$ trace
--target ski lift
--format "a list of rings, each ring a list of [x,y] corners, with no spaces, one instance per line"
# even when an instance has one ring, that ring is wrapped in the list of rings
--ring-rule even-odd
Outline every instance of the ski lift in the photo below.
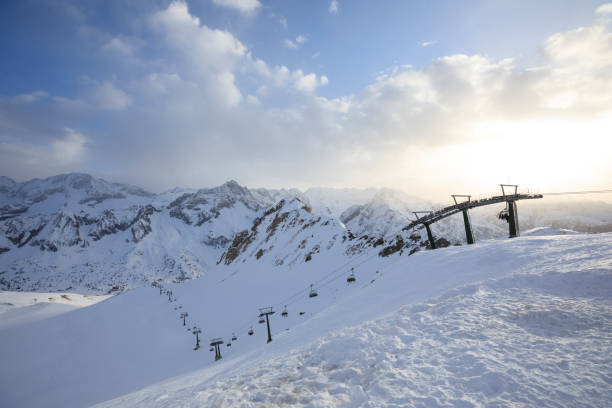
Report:
[[[214,349],[213,347],[209,347],[211,348],[209,349],[211,352],[215,350]]]
[[[236,341],[237,340],[237,336],[233,333],[231,340],[234,341]]]
[[[287,307],[285,304],[285,307],[282,313],[281,314],[282,317],[288,317]]]
[[[261,317],[260,315],[258,323],[261,324],[265,323],[265,319],[262,315]]]
[[[228,342],[226,345],[226,347],[231,347],[232,343],[231,345],[231,342]]]
[[[347,278],[347,283],[354,283],[356,280],[356,278],[354,274],[354,268],[351,268],[351,273]]]
[[[318,294],[313,288],[313,283],[312,285],[311,283],[310,288],[309,298],[317,297],[318,295]]]
[[[251,336],[255,333],[254,332],[252,328],[252,326],[248,332],[248,335]]]
[[[299,315],[301,316],[305,314],[306,313],[302,311],[298,313],[300,314]]]

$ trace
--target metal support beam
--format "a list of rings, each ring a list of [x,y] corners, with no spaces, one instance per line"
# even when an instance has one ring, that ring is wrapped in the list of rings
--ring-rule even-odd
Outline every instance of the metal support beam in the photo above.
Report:
[[[217,361],[221,359],[222,358],[220,350],[220,344],[222,344],[224,343],[221,338],[216,338],[211,340],[210,346],[215,348],[215,361]]]
[[[508,217],[509,227],[509,238],[511,238],[519,236],[519,228],[517,208],[517,203],[514,201],[507,201],[508,209],[508,213],[509,219]]]
[[[473,244],[474,242],[471,225],[467,209],[462,210],[464,222],[466,235],[466,239],[468,244]]]
[[[272,340],[270,328],[269,318],[268,314],[266,314],[266,318],[267,328],[268,338],[267,343],[270,343]]]
[[[261,317],[265,316],[266,320],[268,337],[267,343],[270,343],[272,340],[270,327],[269,316],[270,315],[275,313],[272,307],[266,307],[268,308],[264,308],[260,309],[260,313],[259,317]]]
[[[429,243],[430,241],[430,248],[432,249],[436,249],[435,241],[433,235],[431,231],[430,225],[426,223],[425,225],[424,223],[427,232]]]

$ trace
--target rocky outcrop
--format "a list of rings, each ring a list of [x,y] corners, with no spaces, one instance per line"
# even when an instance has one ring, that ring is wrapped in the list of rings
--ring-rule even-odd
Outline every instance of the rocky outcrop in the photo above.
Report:
[[[148,205],[141,209],[138,214],[132,225],[131,231],[132,233],[133,242],[137,243],[141,241],[148,234],[152,231],[151,222],[150,218],[156,211],[154,207],[150,205]]]

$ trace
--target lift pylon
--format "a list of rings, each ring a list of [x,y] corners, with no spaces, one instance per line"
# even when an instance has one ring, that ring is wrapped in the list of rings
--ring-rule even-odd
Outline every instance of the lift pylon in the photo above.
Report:
[[[192,333],[196,335],[196,344],[194,350],[198,350],[200,347],[199,338],[199,334],[202,333],[201,329],[195,326],[194,326],[192,330]]]
[[[270,326],[269,319],[269,315],[271,315],[275,313],[272,307],[268,307],[264,308],[261,308],[259,317],[263,317],[265,316],[267,327],[268,338],[267,343],[270,343],[272,340]]]
[[[509,226],[509,238],[511,238],[519,236],[519,228],[518,219],[517,204],[515,199],[512,199],[512,197],[516,197],[518,193],[518,185],[510,184],[499,184],[502,190],[502,194],[504,198],[509,197],[506,201],[508,218],[507,219]],[[506,188],[510,189],[514,188],[514,194],[506,194]]]
[[[468,208],[464,208],[462,211],[465,229],[466,235],[466,240],[468,244],[473,244],[474,242],[473,234],[471,226],[471,223],[468,212]],[[457,201],[457,197],[463,198],[467,198],[466,202],[471,202],[471,195],[460,195],[454,194],[456,195],[451,195],[456,205],[461,204]]]
[[[222,339],[220,338],[213,338],[215,339],[211,339],[210,346],[215,348],[215,360],[216,361],[222,358],[219,346],[224,343]]]
[[[436,249],[435,241],[430,227],[429,223],[423,222],[424,227],[425,226],[427,233],[430,246],[431,249]],[[417,219],[417,221],[420,219],[419,214],[426,214],[430,215],[433,214],[433,211],[413,211],[413,213]]]

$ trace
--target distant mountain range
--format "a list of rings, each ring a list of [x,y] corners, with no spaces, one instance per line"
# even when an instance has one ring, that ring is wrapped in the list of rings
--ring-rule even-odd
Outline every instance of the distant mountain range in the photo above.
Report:
[[[411,211],[432,208],[437,205],[392,189],[341,189],[319,188],[302,191],[295,189],[249,189],[232,180],[218,187],[197,190],[176,188],[160,194],[154,194],[137,187],[107,181],[84,174],[66,174],[18,183],[6,177],[0,177],[0,288],[6,290],[52,291],[60,290],[87,293],[107,293],[144,285],[154,281],[177,281],[195,278],[214,268],[228,268],[249,258],[270,263],[271,267],[291,268],[294,264],[308,262],[325,251],[349,258],[366,252],[379,253],[387,247],[413,252],[425,246],[424,237],[406,233],[397,241],[397,235],[412,217]],[[521,229],[545,226],[595,232],[612,231],[612,205],[601,203],[548,204],[544,203],[518,204]],[[497,219],[496,214],[501,208],[488,207],[471,212],[476,240],[502,237],[507,234],[507,225]],[[456,244],[464,242],[462,217],[451,217],[433,225],[434,234]]]

